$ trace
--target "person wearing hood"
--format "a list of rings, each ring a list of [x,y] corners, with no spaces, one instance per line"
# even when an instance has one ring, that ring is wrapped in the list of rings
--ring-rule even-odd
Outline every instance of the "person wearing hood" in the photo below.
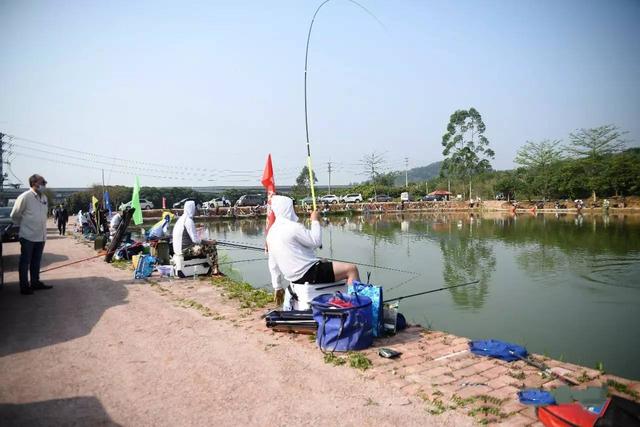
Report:
[[[298,284],[312,284],[331,283],[346,279],[350,285],[354,280],[359,280],[359,273],[357,267],[353,264],[323,260],[316,256],[315,249],[322,247],[322,237],[319,212],[315,211],[311,212],[311,230],[306,229],[302,224],[298,223],[298,218],[294,211],[292,198],[275,195],[271,197],[271,208],[275,215],[275,222],[268,231],[267,242],[269,257],[269,268],[274,289],[276,302],[280,302],[284,295],[284,290],[288,285],[282,284],[282,279]]]
[[[116,212],[112,217],[109,224],[109,231],[110,239],[113,240],[121,223],[123,219],[122,215],[120,212]]]
[[[151,229],[149,233],[149,240],[159,240],[164,238],[168,236],[168,230],[171,220],[171,213],[164,213],[163,220],[155,224]]]
[[[195,223],[193,219],[196,209],[195,202],[192,200],[185,202],[183,214],[177,221],[174,227],[172,236],[174,253],[181,254],[186,257],[197,257],[206,256],[210,258],[213,264],[213,274],[218,274],[218,269],[217,250],[215,245],[215,241],[208,241],[200,239],[196,231]]]
[[[25,295],[33,294],[33,290],[48,289],[53,287],[40,282],[39,276],[41,260],[46,239],[47,229],[48,201],[45,192],[47,182],[42,176],[35,174],[29,178],[30,189],[21,194],[17,199],[10,214],[12,221],[20,226],[19,237],[21,250],[19,264],[19,272],[20,292]]]

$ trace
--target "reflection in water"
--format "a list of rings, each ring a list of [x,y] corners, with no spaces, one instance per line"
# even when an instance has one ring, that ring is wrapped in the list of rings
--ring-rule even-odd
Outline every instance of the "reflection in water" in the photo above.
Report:
[[[463,307],[479,308],[483,306],[491,277],[496,265],[496,258],[491,247],[487,243],[460,232],[458,235],[450,235],[442,237],[439,242],[443,257],[443,277],[446,284],[451,286],[476,280],[480,281],[478,285],[457,288],[449,290],[456,304]]]

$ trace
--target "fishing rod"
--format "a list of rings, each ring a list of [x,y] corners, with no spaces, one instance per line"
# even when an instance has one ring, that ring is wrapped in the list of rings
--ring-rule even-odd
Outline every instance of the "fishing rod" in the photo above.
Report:
[[[237,263],[248,262],[261,261],[268,260],[268,258],[253,258],[253,259],[233,260],[231,261],[219,262],[218,265],[222,265],[233,264]]]
[[[308,74],[308,61],[310,40],[315,19],[321,8],[332,0],[324,0],[315,11],[312,18],[309,28],[306,42],[304,74],[304,101],[305,123],[307,158],[307,165],[308,169],[311,194],[312,198],[313,210],[317,210],[314,181],[310,148],[308,114],[307,78]],[[372,17],[384,28],[384,26],[378,18],[365,7],[354,0],[346,0],[359,7]]]
[[[324,258],[331,261],[349,263],[356,264],[360,266],[380,269],[408,274],[416,276],[420,276],[420,273],[389,267],[380,266],[358,262],[344,260],[333,258]],[[264,252],[264,248],[234,242],[217,240],[216,243],[222,246],[227,246],[240,249],[244,249],[260,251]]]
[[[474,281],[465,283],[452,286],[444,287],[418,293],[407,295],[400,297],[389,299],[385,299],[385,302],[399,301],[403,299],[418,296],[432,293],[437,292],[444,290],[456,288],[470,285],[479,283],[479,279]]]
[[[69,266],[83,262],[90,260],[92,260],[106,255],[107,253],[106,251],[98,254],[97,255],[82,259],[74,261],[61,265],[50,268],[45,270],[41,270],[40,273],[43,273],[51,271]]]

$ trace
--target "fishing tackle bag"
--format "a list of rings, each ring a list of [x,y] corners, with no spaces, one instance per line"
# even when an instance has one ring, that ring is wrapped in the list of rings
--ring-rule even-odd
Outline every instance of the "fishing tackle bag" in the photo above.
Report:
[[[141,255],[137,265],[134,271],[134,279],[142,279],[151,276],[155,266],[156,258],[150,255]]]
[[[363,295],[347,295],[337,292],[333,294],[324,294],[314,298],[311,302],[313,317],[318,324],[316,343],[323,352],[362,350],[371,346],[373,341],[371,299]],[[345,305],[351,305],[348,307],[339,307],[330,303],[333,298],[338,298]]]
[[[350,295],[351,294],[355,293],[359,295],[363,295],[371,299],[372,303],[371,307],[372,317],[372,331],[374,337],[379,337],[382,335],[383,327],[383,321],[384,317],[383,312],[383,291],[381,287],[370,284],[365,284],[354,280],[348,289]]]

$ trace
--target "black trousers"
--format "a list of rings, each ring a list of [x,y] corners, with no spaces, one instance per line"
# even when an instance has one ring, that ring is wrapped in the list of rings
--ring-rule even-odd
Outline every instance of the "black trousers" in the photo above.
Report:
[[[60,235],[64,235],[66,230],[66,223],[62,222],[63,221],[58,221],[58,227],[59,233]]]
[[[30,286],[39,282],[39,278],[40,266],[45,242],[33,242],[23,238],[20,238],[21,251],[19,263],[19,280],[21,289],[28,289]],[[28,273],[30,273],[31,282],[29,282]]]

